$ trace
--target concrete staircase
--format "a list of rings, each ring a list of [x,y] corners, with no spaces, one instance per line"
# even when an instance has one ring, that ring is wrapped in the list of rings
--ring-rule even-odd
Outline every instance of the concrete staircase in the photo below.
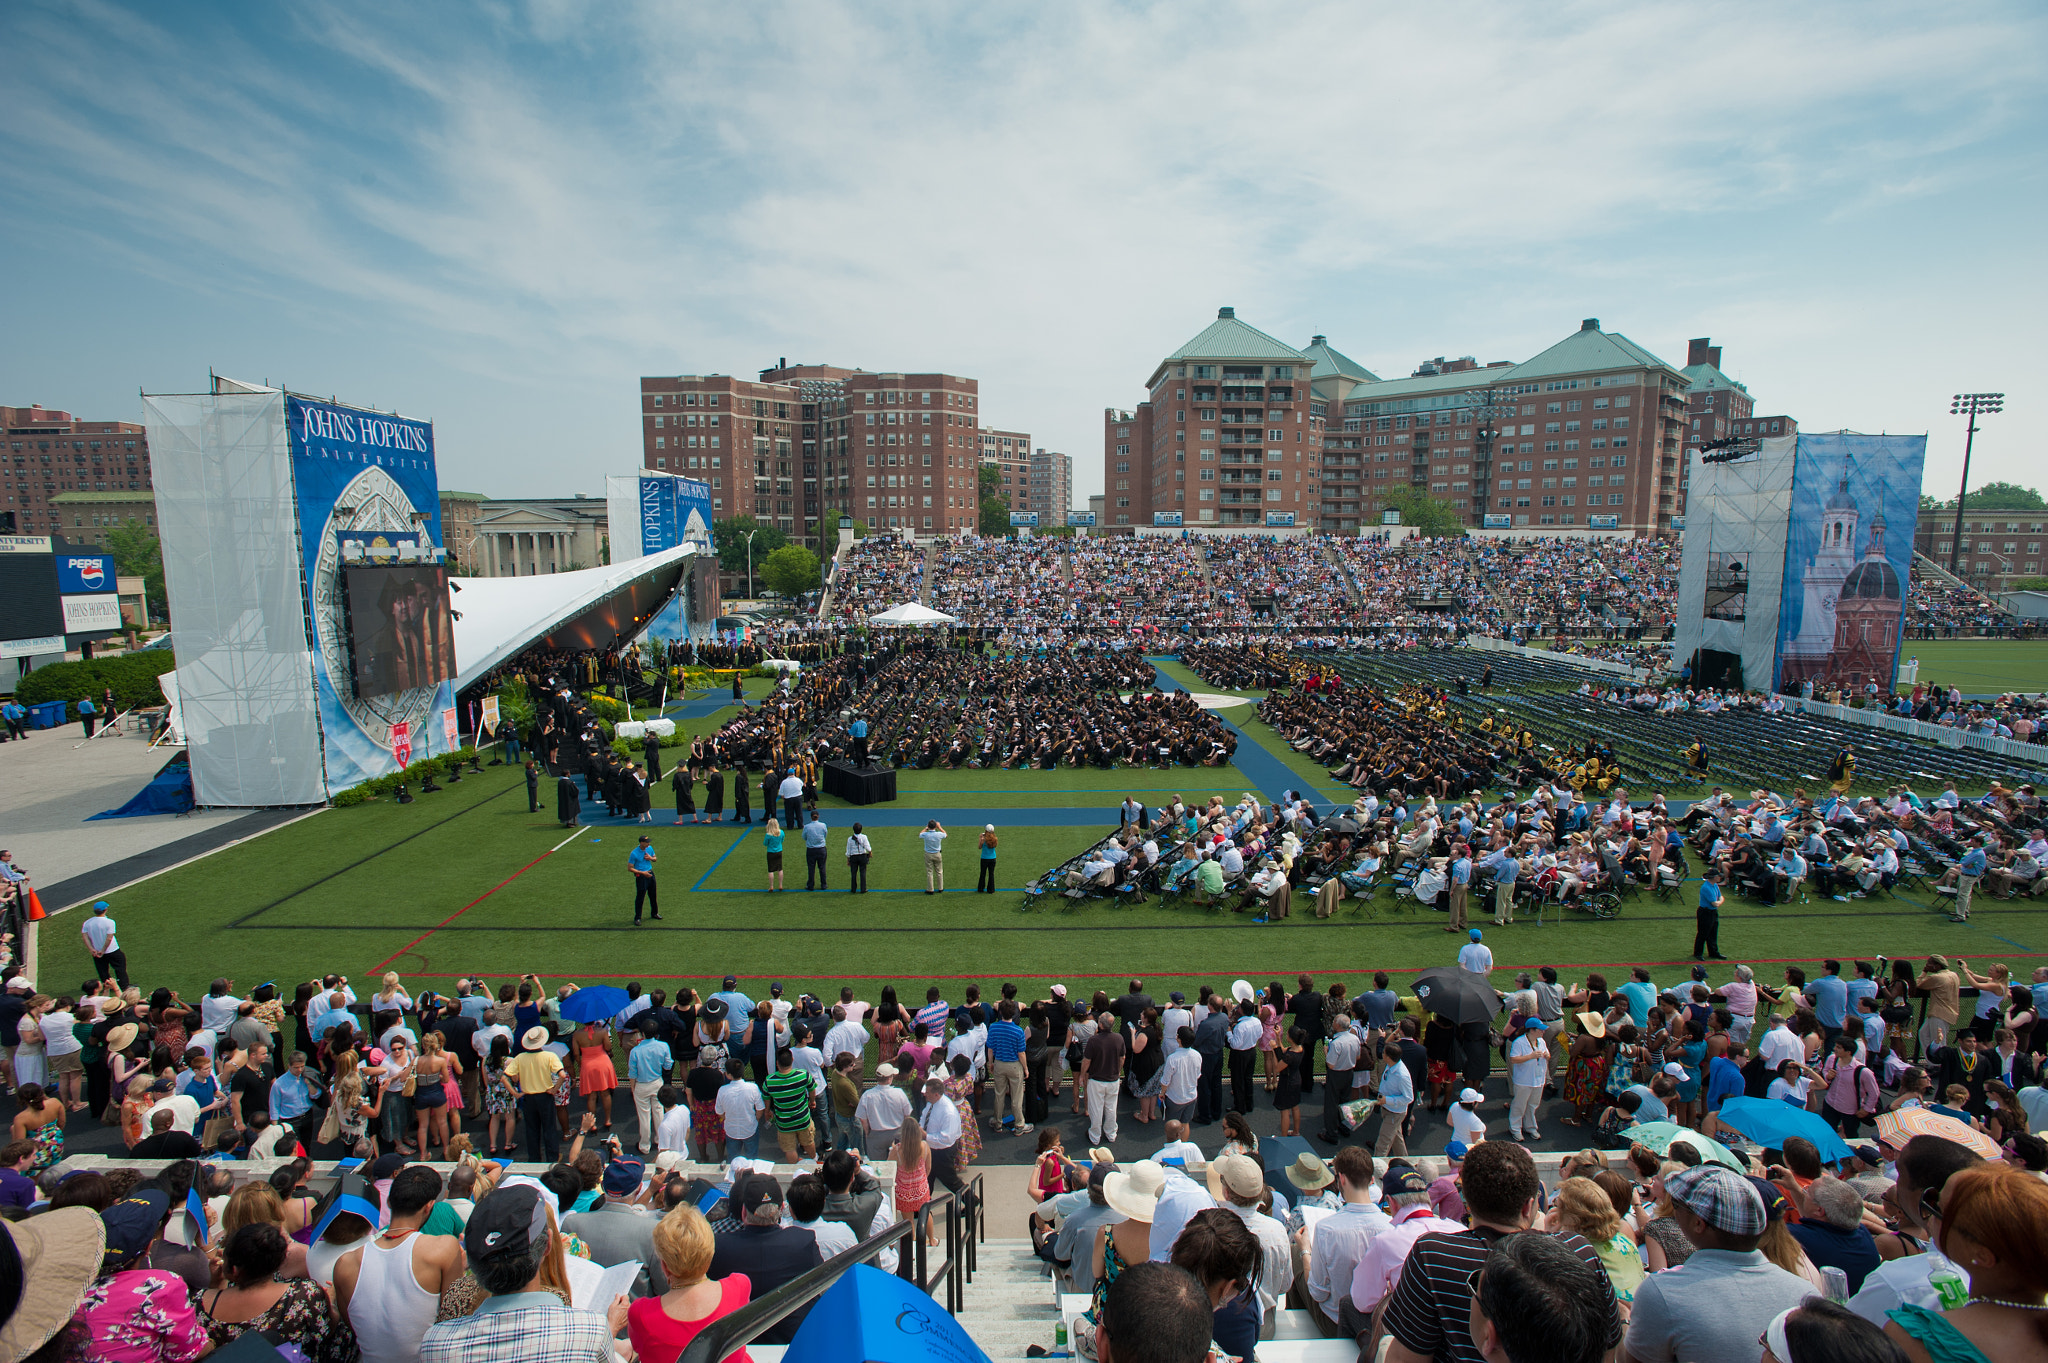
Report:
[[[1347,560],[1339,555],[1328,541],[1319,541],[1319,551],[1326,562],[1334,571],[1344,586],[1349,603],[1354,607],[1363,607],[1363,596],[1350,571]]]
[[[925,541],[923,552],[923,564],[920,579],[919,604],[930,606],[931,587],[937,547],[940,540],[934,537]]]
[[[1033,1254],[1028,1239],[991,1239],[978,1247],[975,1280],[965,1288],[964,1309],[956,1319],[992,1360],[1022,1359],[1033,1344],[1052,1351],[1059,1314],[1054,1283],[1046,1273],[1047,1265]]]

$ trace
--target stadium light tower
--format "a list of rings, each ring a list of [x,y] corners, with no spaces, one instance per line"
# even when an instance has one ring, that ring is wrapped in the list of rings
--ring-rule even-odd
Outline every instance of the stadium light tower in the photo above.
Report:
[[[1950,571],[1964,581],[1968,579],[1961,562],[1964,505],[1966,498],[1973,440],[1979,415],[2002,413],[2004,393],[1973,393],[1953,395],[1951,415],[1965,415],[1967,419],[1965,458],[1959,490],[1955,525],[1952,540]]]

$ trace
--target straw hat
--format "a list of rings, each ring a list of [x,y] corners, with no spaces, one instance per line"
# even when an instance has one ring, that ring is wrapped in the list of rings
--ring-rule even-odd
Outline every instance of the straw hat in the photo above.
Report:
[[[112,1052],[123,1051],[134,1042],[140,1030],[135,1023],[126,1023],[111,1028],[107,1033],[105,1043],[106,1049]]]
[[[1312,1151],[1303,1151],[1285,1173],[1289,1181],[1302,1190],[1312,1191],[1329,1186],[1335,1177],[1324,1160]]]
[[[522,1047],[529,1051],[541,1049],[547,1045],[552,1038],[548,1028],[537,1025],[527,1029],[521,1036]]]
[[[20,1298],[0,1329],[0,1358],[20,1359],[38,1350],[69,1322],[86,1292],[99,1275],[105,1248],[105,1225],[99,1213],[81,1206],[58,1209],[28,1220],[0,1224],[0,1281],[11,1279],[20,1286]]]
[[[1575,1018],[1588,1034],[1596,1038],[1604,1038],[1606,1034],[1606,1025],[1603,1015],[1589,1011],[1578,1013]]]
[[[1104,1183],[1104,1197],[1107,1204],[1128,1219],[1149,1224],[1153,1217],[1158,1197],[1166,1177],[1164,1167],[1151,1159],[1137,1161],[1127,1171],[1120,1170],[1107,1176]]]

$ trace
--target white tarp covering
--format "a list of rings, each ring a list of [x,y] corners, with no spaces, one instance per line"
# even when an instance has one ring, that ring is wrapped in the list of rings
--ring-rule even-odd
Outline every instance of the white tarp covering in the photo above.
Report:
[[[1785,571],[1797,437],[1764,440],[1758,453],[1733,462],[1709,463],[1692,453],[1678,590],[1678,618],[1673,654],[1674,666],[1690,663],[1699,671],[1696,655],[1701,649],[1740,656],[1745,687],[1768,690],[1774,678],[1782,584]],[[1710,587],[1718,603],[1709,607]],[[1746,589],[1731,595],[1735,584]]]
[[[606,636],[561,641],[565,648],[600,646],[635,635],[640,624],[672,594],[698,548],[685,544],[631,562],[569,572],[516,577],[452,579],[455,647],[459,671],[456,683],[458,693],[536,642],[581,619],[610,610],[602,631]]]
[[[870,616],[870,622],[879,625],[919,625],[955,623],[957,618],[915,602],[909,602]]]
[[[314,683],[283,392],[235,383],[218,393],[144,396],[167,590],[177,625],[176,690],[189,750],[196,802],[203,806],[273,806],[321,803],[325,798],[320,723]]]

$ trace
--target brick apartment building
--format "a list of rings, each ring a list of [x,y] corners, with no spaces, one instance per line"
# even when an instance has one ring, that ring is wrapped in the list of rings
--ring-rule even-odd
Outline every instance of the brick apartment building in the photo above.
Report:
[[[59,494],[83,492],[129,492],[145,494],[139,500],[154,504],[146,429],[141,423],[79,420],[69,413],[33,405],[26,407],[0,407],[0,425],[5,427],[4,464],[0,464],[5,497],[0,510],[14,513],[17,534],[44,535],[60,533],[64,513],[51,502]]]
[[[1108,408],[1104,418],[1106,510],[1108,526],[1150,526],[1156,513],[1180,512],[1188,526],[1265,526],[1270,518],[1292,517],[1296,526],[1314,526],[1320,503],[1321,427],[1310,415],[1310,358],[1237,318],[1227,306],[1208,327],[1159,362],[1146,383],[1148,399],[1131,412]]]
[[[72,544],[105,548],[107,533],[133,519],[154,535],[157,530],[153,491],[100,491],[57,492],[49,501],[55,529],[46,533],[60,534]]]
[[[1687,398],[1689,425],[1686,431],[1678,508],[1682,515],[1685,477],[1693,455],[1702,445],[1715,441],[1731,439],[1754,440],[1797,434],[1797,421],[1786,415],[1756,417],[1753,399],[1746,387],[1720,370],[1722,347],[1710,344],[1710,337],[1689,340],[1687,365],[1682,371],[1689,383]]]
[[[829,513],[848,512],[872,529],[906,529],[928,534],[960,533],[976,525],[976,472],[982,449],[977,380],[946,374],[874,373],[822,365],[790,365],[785,361],[749,380],[725,375],[642,377],[643,467],[710,481],[715,519],[752,516],[823,552],[837,534],[836,521],[820,530]]]
[[[1914,550],[1961,577],[1981,592],[1993,596],[2012,589],[2016,579],[2044,576],[2044,544],[2048,544],[2048,513],[2040,510],[1976,510],[1966,500],[1962,515],[1961,556],[1953,560],[1958,516],[1953,506],[1920,509],[1916,520]]]
[[[1316,395],[1324,421],[1325,471],[1320,522],[1326,531],[1351,531],[1376,524],[1386,490],[1405,485],[1448,501],[1477,526],[1485,515],[1508,516],[1511,527],[1589,527],[1592,517],[1615,517],[1615,528],[1640,534],[1669,533],[1673,516],[1683,516],[1682,486],[1688,378],[1621,334],[1602,331],[1597,319],[1586,319],[1577,330],[1527,361],[1479,363],[1470,356],[1427,361],[1406,379],[1378,380],[1317,338]]]
[[[998,470],[999,478],[994,493],[1016,512],[1033,510],[1029,499],[1032,451],[1031,436],[1027,433],[983,427],[979,432],[981,462]]]

